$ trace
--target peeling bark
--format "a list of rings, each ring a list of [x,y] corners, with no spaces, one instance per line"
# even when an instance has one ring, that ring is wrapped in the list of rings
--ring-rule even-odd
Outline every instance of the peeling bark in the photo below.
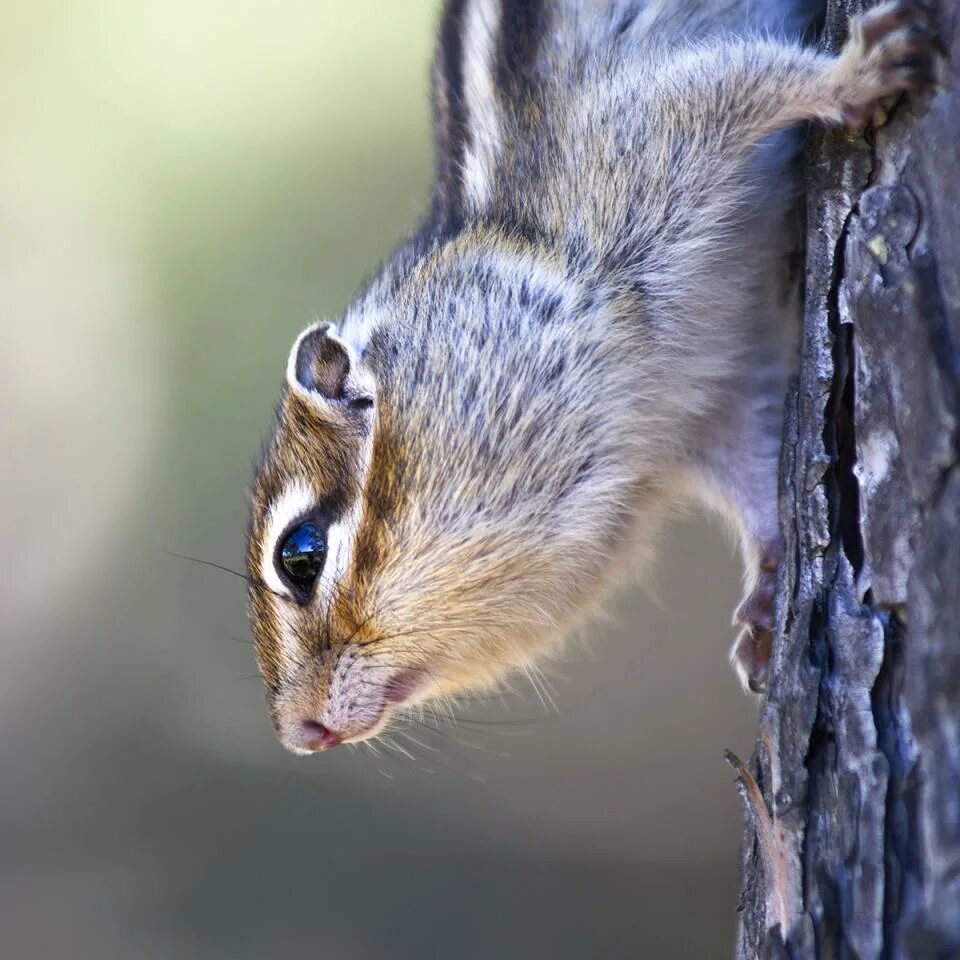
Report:
[[[786,554],[778,598],[778,633],[768,694],[761,708],[756,753],[739,775],[747,805],[737,957],[960,958],[960,353],[960,7],[955,0],[937,0],[935,20],[952,64],[945,71],[946,88],[901,100],[863,137],[814,132],[808,148],[807,263],[801,372],[789,398],[781,463],[781,515]],[[861,8],[849,0],[829,4],[824,43],[838,50],[848,16]]]

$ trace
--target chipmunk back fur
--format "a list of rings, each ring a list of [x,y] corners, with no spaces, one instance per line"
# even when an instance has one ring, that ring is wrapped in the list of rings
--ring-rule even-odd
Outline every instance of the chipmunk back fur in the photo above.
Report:
[[[377,735],[396,714],[431,699],[489,687],[559,644],[651,550],[664,517],[675,505],[697,498],[720,510],[739,534],[747,570],[738,660],[748,681],[761,685],[779,546],[776,497],[781,408],[797,326],[789,264],[795,235],[786,222],[796,187],[800,121],[853,122],[876,98],[922,81],[918,66],[873,49],[911,29],[904,4],[888,4],[880,41],[858,27],[839,59],[799,45],[810,4],[788,0],[612,0],[448,0],[433,75],[438,174],[429,216],[334,325],[315,324],[293,346],[274,430],[257,470],[249,541],[250,611],[271,717],[285,746],[302,753]]]

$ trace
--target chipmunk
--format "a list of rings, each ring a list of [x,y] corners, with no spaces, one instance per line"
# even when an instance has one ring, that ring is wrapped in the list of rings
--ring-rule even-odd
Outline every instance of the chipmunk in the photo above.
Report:
[[[773,628],[773,593],[781,550],[777,518],[777,472],[782,406],[797,326],[795,304],[784,294],[785,218],[795,187],[796,125],[809,120],[843,127],[864,123],[878,99],[930,82],[932,36],[914,5],[887,1],[854,21],[838,58],[800,46],[796,0],[448,0],[442,16],[433,85],[437,155],[436,182],[429,214],[336,324],[318,322],[299,335],[289,356],[275,427],[256,472],[248,547],[249,609],[271,717],[283,745],[300,754],[377,736],[393,718],[429,700],[487,688],[554,648],[650,553],[663,519],[676,504],[697,498],[719,511],[737,531],[747,569],[732,658],[747,688],[763,690]]]

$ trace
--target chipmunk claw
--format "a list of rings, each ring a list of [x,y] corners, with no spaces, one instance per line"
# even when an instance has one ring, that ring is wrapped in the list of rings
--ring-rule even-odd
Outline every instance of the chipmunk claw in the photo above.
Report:
[[[761,561],[759,577],[754,588],[741,602],[734,614],[734,624],[744,626],[730,651],[730,661],[745,691],[760,694],[766,691],[776,622],[776,600],[777,572],[780,556],[779,548],[772,546],[766,550]]]
[[[773,640],[773,631],[760,628],[747,628],[740,633],[730,652],[730,661],[745,692],[757,694],[763,694],[767,689],[769,669]]]
[[[840,59],[841,71],[840,85],[843,90],[842,120],[849,127],[860,127],[869,120],[878,101],[885,97],[930,86],[936,81],[936,35],[923,8],[916,3],[905,0],[894,0],[875,7],[851,21],[850,36]]]

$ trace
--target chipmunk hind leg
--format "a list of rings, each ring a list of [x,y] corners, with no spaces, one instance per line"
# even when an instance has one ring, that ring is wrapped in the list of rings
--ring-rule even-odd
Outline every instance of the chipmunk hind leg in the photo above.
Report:
[[[706,424],[700,448],[696,453],[690,473],[695,497],[722,516],[737,535],[744,564],[744,595],[734,614],[734,623],[742,628],[731,651],[730,660],[745,690],[759,692],[765,689],[775,627],[775,603],[777,579],[782,553],[778,514],[778,468],[787,377],[787,364],[770,363],[746,373],[739,386],[744,390]]]

